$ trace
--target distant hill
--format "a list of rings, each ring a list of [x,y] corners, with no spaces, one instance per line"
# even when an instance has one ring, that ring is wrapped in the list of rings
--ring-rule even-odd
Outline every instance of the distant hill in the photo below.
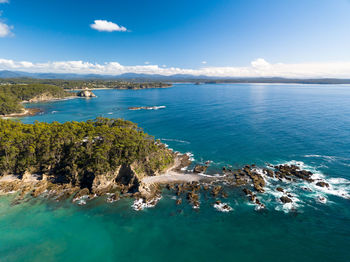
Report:
[[[350,79],[321,78],[315,79],[305,79],[273,77],[241,78],[214,77],[204,76],[198,76],[182,74],[178,74],[167,76],[156,74],[146,74],[128,73],[117,75],[80,74],[50,73],[31,73],[15,71],[2,70],[4,71],[0,71],[0,78],[6,79],[11,78],[23,78],[46,79],[80,80],[123,80],[145,82],[153,81],[172,82],[186,82],[209,83],[289,83],[312,84],[350,84]]]

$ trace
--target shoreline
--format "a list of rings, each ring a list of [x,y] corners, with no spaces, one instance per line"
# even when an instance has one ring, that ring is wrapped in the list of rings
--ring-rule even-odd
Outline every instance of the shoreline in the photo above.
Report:
[[[43,110],[39,108],[24,108],[22,112],[8,114],[6,115],[0,115],[0,118],[4,119],[11,118],[25,117],[30,116],[34,116],[38,114],[39,113],[43,112]],[[51,102],[68,100],[77,98],[81,98],[77,96],[67,96],[69,97],[60,98],[46,99],[42,100],[26,101],[27,100],[19,102],[22,104],[27,104],[42,103]]]
[[[26,108],[20,113],[15,113],[4,115],[0,115],[0,118],[6,119],[10,118],[14,118],[30,116],[34,116],[41,112],[42,112],[42,110],[38,108]]]

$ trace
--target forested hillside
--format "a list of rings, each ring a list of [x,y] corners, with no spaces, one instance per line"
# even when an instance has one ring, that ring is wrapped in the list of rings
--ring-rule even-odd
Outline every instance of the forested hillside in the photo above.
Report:
[[[0,85],[0,115],[5,115],[15,113],[20,113],[23,109],[21,102],[25,101],[29,101],[39,96],[44,95],[49,98],[58,98],[56,99],[67,97],[73,95],[70,93],[65,91],[60,87],[52,85],[40,84],[27,84],[19,85],[21,84],[14,85]]]
[[[138,173],[153,174],[164,169],[174,162],[173,153],[144,132],[134,123],[118,119],[100,118],[83,122],[67,122],[62,124],[57,122],[49,123],[36,122],[35,124],[26,124],[10,120],[0,120],[0,176],[7,174],[23,175],[26,171],[38,174],[43,173],[52,175],[56,181],[76,185],[87,185],[92,182],[95,175],[105,174],[109,172],[113,172],[122,165],[137,164]]]

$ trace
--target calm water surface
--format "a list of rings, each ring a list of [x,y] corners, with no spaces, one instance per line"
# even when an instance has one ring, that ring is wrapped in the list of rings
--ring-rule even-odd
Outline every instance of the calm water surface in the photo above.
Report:
[[[0,261],[227,261],[350,261],[350,86],[310,85],[261,85],[235,84],[205,85],[177,84],[167,89],[131,90],[99,90],[93,92],[99,97],[92,99],[79,99],[28,105],[42,108],[45,114],[21,119],[28,124],[36,120],[49,122],[82,121],[100,116],[122,118],[133,121],[176,151],[192,153],[196,163],[213,160],[209,173],[218,173],[223,166],[240,167],[245,164],[255,164],[262,166],[267,164],[296,163],[316,173],[331,184],[331,190],[322,190],[311,186],[312,192],[301,190],[302,184],[285,186],[298,200],[291,211],[278,201],[271,182],[261,199],[267,206],[266,211],[255,211],[239,190],[229,189],[229,197],[226,201],[234,208],[233,212],[223,214],[212,207],[212,200],[206,200],[202,195],[200,211],[193,210],[189,205],[177,206],[168,191],[164,193],[163,198],[155,208],[137,212],[130,207],[132,200],[127,199],[108,205],[104,199],[96,199],[83,206],[77,206],[70,203],[53,203],[38,199],[12,206],[10,197],[0,197]],[[132,111],[127,109],[132,106],[166,106],[166,109]],[[324,197],[328,202],[320,203],[318,197]]]

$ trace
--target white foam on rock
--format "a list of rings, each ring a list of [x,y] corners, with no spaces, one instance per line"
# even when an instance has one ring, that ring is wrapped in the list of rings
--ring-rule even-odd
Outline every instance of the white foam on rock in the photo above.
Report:
[[[212,206],[214,206],[214,208],[221,212],[229,212],[233,211],[233,208],[226,203],[216,203]]]
[[[184,154],[188,156],[190,161],[195,161],[193,153],[189,152],[187,152]]]
[[[313,167],[305,164],[304,162],[300,161],[291,161],[288,163],[297,163],[300,168],[309,171],[313,173],[312,177],[311,178],[315,180],[313,183],[309,183],[309,186],[312,190],[325,193],[328,194],[348,199],[350,199],[350,181],[346,179],[342,178],[326,178],[326,176]],[[325,182],[329,184],[329,187],[322,187],[316,186],[317,181],[318,182]]]
[[[89,199],[89,195],[83,195],[83,196],[73,199],[73,202],[77,203],[79,205],[84,205],[86,204],[88,199]]]
[[[151,208],[155,207],[157,203],[158,203],[161,198],[161,196],[158,196],[154,198],[149,200],[144,200],[143,198],[137,199],[135,200],[131,206],[135,211],[140,211],[145,209],[146,208]]]

